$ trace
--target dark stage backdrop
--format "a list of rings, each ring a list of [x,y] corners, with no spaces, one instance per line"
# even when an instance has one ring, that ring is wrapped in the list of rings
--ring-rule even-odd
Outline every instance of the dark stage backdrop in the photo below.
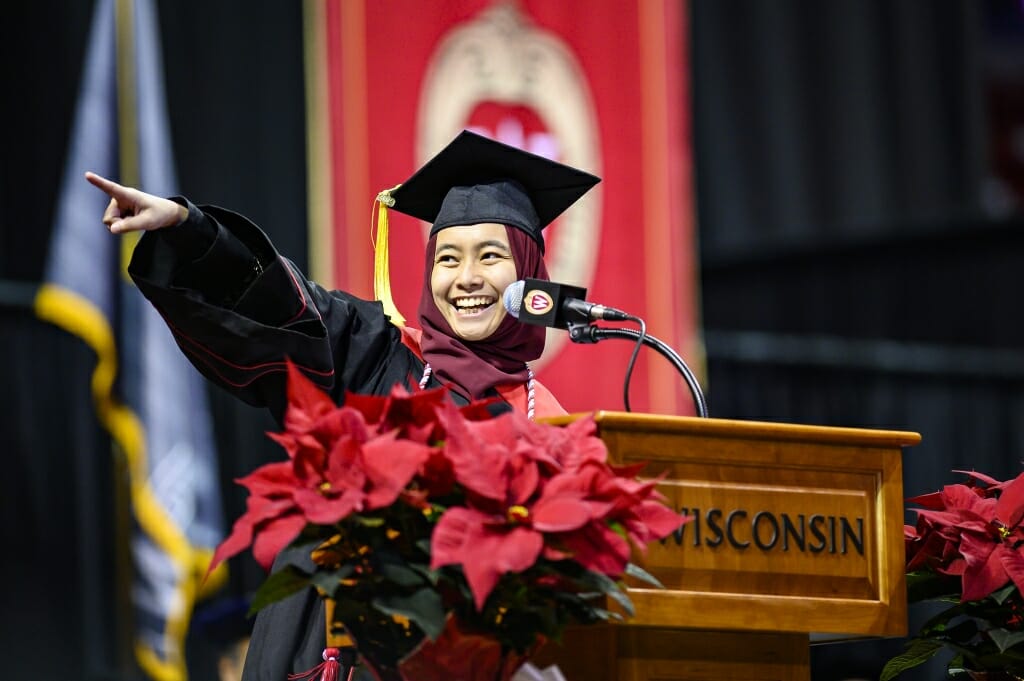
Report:
[[[951,468],[976,468],[1000,477],[1019,473],[1024,451],[1024,328],[1016,298],[1024,255],[1012,163],[999,145],[1018,118],[1008,82],[1020,89],[1019,38],[1002,18],[1020,19],[1016,2],[841,0],[826,3],[748,0],[693,0],[691,10],[694,120],[708,395],[713,416],[917,430],[925,440],[905,456],[906,493],[928,492],[951,480]],[[76,341],[35,321],[23,306],[41,275],[92,3],[79,0],[46,0],[35,3],[7,3],[0,12],[0,80],[4,87],[0,156],[0,353],[0,441],[4,474],[0,475],[0,677],[40,679],[135,680],[120,603],[125,591],[113,549],[120,488],[109,444],[94,422],[88,396],[89,352]],[[192,199],[236,208],[264,226],[285,254],[305,263],[306,187],[301,2],[249,3],[236,0],[165,0],[159,3],[179,185]],[[279,453],[264,437],[269,418],[212,391],[228,516],[238,516],[243,499],[230,480]],[[815,681],[876,677],[880,659],[900,646],[891,641],[815,648]],[[208,627],[197,635],[194,679],[212,679],[208,645],[220,632]],[[251,563],[237,562],[230,593],[243,594],[260,575]],[[935,670],[906,678],[937,679]]]

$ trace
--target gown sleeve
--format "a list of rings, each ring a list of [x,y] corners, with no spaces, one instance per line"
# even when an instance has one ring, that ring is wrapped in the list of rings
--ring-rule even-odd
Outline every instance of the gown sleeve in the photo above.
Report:
[[[261,229],[239,214],[213,206],[197,207],[182,199],[190,214],[181,225],[144,234],[136,248],[128,270],[138,287],[162,315],[183,352],[206,377],[251,405],[267,407],[280,423],[285,403],[286,357],[295,363],[340,404],[346,391],[381,394],[397,381],[409,386],[410,376],[422,371],[422,363],[402,344],[400,332],[384,314],[380,303],[363,300],[341,291],[328,291],[304,277],[295,265],[279,254]]]

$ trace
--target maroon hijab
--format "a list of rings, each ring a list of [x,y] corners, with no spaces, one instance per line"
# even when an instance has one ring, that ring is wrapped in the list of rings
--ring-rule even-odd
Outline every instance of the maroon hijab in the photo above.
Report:
[[[538,358],[544,349],[545,327],[521,323],[510,315],[506,315],[492,335],[480,341],[469,341],[459,338],[453,331],[435,304],[431,288],[431,276],[436,247],[436,234],[427,242],[424,280],[418,312],[422,332],[421,349],[425,361],[429,363],[437,379],[473,399],[483,396],[489,389],[501,384],[526,382],[527,378],[526,362]],[[518,278],[549,279],[539,245],[522,230],[505,226]]]

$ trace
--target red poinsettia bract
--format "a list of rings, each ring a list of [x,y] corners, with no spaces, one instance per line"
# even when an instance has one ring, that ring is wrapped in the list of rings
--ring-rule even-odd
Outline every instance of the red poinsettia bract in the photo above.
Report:
[[[356,512],[384,508],[395,502],[434,451],[426,442],[436,425],[424,417],[443,397],[438,390],[410,395],[399,389],[387,398],[350,395],[346,406],[340,408],[289,362],[288,399],[284,432],[269,435],[287,451],[290,460],[265,465],[237,481],[249,490],[247,510],[235,524],[229,537],[217,547],[210,569],[252,544],[255,559],[268,569],[279,551],[293,541],[307,524],[331,525]],[[393,411],[403,413],[402,428],[398,427]]]
[[[625,572],[632,550],[669,535],[688,519],[667,508],[654,480],[636,481],[640,466],[615,468],[607,463],[607,451],[591,417],[563,427],[534,423],[517,411],[491,418],[477,402],[459,410],[447,398],[444,390],[409,392],[397,387],[386,397],[349,394],[341,408],[290,364],[284,431],[270,436],[287,451],[289,460],[266,465],[238,481],[250,491],[247,510],[215,553],[213,566],[251,545],[256,560],[265,567],[309,525],[334,526],[353,514],[388,508],[396,502],[440,514],[431,534],[430,569],[459,564],[480,610],[503,574],[524,572],[543,557],[553,560],[572,559],[587,569],[616,578]]]
[[[571,558],[587,568],[618,578],[624,571],[630,557],[630,541],[644,549],[647,542],[666,536],[687,520],[665,506],[654,481],[641,483],[621,476],[606,463],[607,451],[593,432],[593,424],[578,426],[570,434],[574,444],[553,432],[559,428],[533,423],[515,413],[490,421],[470,422],[460,418],[453,408],[441,413],[447,434],[444,452],[452,463],[456,479],[467,489],[467,506],[448,509],[432,531],[431,568],[460,563],[479,610],[503,574],[522,571],[534,565],[542,553],[551,559]],[[561,447],[537,446],[557,440]]]
[[[1024,474],[1004,483],[972,472],[972,484],[947,485],[939,492],[910,499],[927,507],[918,511],[918,525],[905,527],[908,570],[930,569],[943,574],[960,575],[962,582],[962,602],[984,598],[1011,581],[1024,592]]]

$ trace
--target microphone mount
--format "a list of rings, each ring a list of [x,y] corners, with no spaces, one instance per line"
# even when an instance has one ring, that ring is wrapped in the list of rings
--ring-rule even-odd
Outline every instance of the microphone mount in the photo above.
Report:
[[[636,341],[642,337],[643,344],[655,350],[669,361],[682,376],[691,394],[697,416],[704,418],[708,418],[708,408],[703,392],[696,377],[679,354],[662,341],[648,334],[644,334],[632,329],[599,327],[593,324],[586,324],[574,322],[568,322],[568,329],[570,340],[576,343],[587,344],[593,344],[603,340],[614,338]]]

